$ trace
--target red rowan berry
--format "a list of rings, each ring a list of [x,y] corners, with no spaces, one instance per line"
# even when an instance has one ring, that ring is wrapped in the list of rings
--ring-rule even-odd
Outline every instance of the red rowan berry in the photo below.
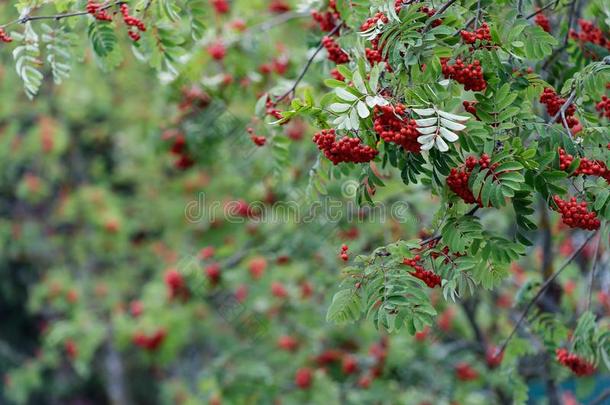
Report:
[[[313,373],[311,369],[306,367],[304,367],[297,370],[294,381],[296,386],[301,389],[307,389],[311,386],[313,378]]]
[[[459,380],[464,381],[470,381],[475,380],[479,377],[479,373],[469,364],[465,362],[461,362],[456,365],[455,370],[456,376]]]
[[[347,375],[349,375],[357,372],[358,370],[358,364],[357,360],[354,356],[350,355],[346,355],[343,357],[342,364],[342,372]]]
[[[217,263],[212,263],[205,268],[205,273],[212,286],[213,286],[217,285],[220,281],[221,277],[221,266]]]
[[[293,337],[288,335],[284,335],[279,338],[277,344],[281,349],[286,351],[293,352],[297,350],[299,345],[299,343],[297,339]]]
[[[496,346],[488,346],[486,350],[486,361],[488,368],[493,369],[498,367],[502,363],[504,352],[499,350]]]
[[[271,285],[271,291],[272,295],[278,298],[285,298],[289,295],[285,287],[281,283],[277,282],[273,282]]]
[[[210,0],[210,2],[215,10],[216,14],[227,14],[230,10],[229,4],[227,0]]]
[[[251,259],[248,265],[248,267],[251,277],[255,279],[260,279],[263,275],[267,267],[267,261],[264,257],[260,256]]]
[[[280,14],[285,13],[291,10],[291,8],[289,4],[284,0],[271,0],[271,1],[268,7],[269,11],[273,13]]]

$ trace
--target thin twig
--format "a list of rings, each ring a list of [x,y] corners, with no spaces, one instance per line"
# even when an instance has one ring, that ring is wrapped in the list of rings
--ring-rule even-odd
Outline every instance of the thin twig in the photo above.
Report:
[[[592,294],[593,286],[598,259],[599,250],[601,241],[601,234],[598,238],[595,249],[590,274],[590,280],[589,285],[588,292],[587,311],[589,311],[591,306],[592,300]]]
[[[90,13],[87,11],[75,11],[71,12],[63,13],[52,15],[36,16],[32,16],[28,14],[24,16],[0,26],[0,28],[6,28],[12,25],[17,24],[24,24],[31,21],[48,20],[53,20],[58,21],[62,19],[67,18],[87,15]],[[126,3],[122,0],[120,1],[116,1],[105,5],[99,8],[100,11],[106,10],[111,8]]]
[[[543,12],[548,9],[557,5],[557,1],[553,1],[548,3],[534,12],[525,17],[526,19],[530,19]]]
[[[293,84],[290,89],[289,89],[283,94],[275,100],[275,103],[278,103],[295,91],[297,86],[301,82],[315,58],[324,46],[323,44],[323,40],[321,40],[320,43],[314,52],[307,61],[303,69]],[[328,36],[332,36],[340,29],[342,24],[338,24],[333,30],[328,33]]]
[[[599,396],[590,402],[590,405],[599,405],[603,404],[606,399],[609,398],[610,398],[610,388],[609,388],[605,390],[599,395]]]
[[[441,239],[442,235],[441,234],[437,234],[421,241],[419,246],[423,246],[430,243]],[[478,210],[480,207],[478,206],[474,206],[471,210],[467,212],[464,216],[471,216],[475,214]]]
[[[559,117],[563,114],[565,114],[565,112],[573,102],[576,96],[576,91],[572,90],[568,98],[561,107],[559,111],[550,119],[549,124],[555,123]]]
[[[422,31],[422,35],[426,33],[429,29],[433,21],[435,21],[434,18],[435,17],[441,14],[448,9],[451,5],[457,1],[458,0],[449,0],[434,13],[428,20]]]
[[[477,29],[479,25],[479,21],[481,16],[481,0],[478,0],[477,3],[477,8],[476,13],[474,26],[475,30]],[[519,0],[520,2],[523,0]]]
[[[547,279],[533,298],[529,302],[513,329],[500,348],[500,352],[504,351],[511,340],[524,321],[528,313],[546,290],[551,284],[561,273],[576,257],[585,247],[591,239],[597,235],[597,232],[591,234],[579,248],[573,252],[560,268]]]

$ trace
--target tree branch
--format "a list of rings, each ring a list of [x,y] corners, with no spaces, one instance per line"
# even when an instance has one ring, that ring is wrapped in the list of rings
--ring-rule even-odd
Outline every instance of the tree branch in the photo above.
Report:
[[[48,20],[53,20],[58,21],[65,18],[75,17],[80,16],[84,16],[89,14],[89,12],[85,10],[86,11],[76,11],[52,15],[36,16],[32,16],[28,14],[17,19],[0,26],[0,28],[6,28],[12,25],[17,24],[24,24],[31,21]],[[99,8],[100,11],[109,9],[115,6],[127,3],[123,0],[115,1],[105,5]]]
[[[592,293],[595,275],[598,259],[599,250],[601,241],[601,232],[598,238],[595,249],[590,273],[590,278],[588,292],[587,311],[590,310],[592,299]]]
[[[578,249],[574,251],[559,269],[547,279],[533,298],[529,302],[516,324],[513,329],[500,348],[501,352],[505,350],[508,344],[522,324],[530,310],[546,290],[561,273],[576,257],[585,247],[591,239],[592,240],[598,232],[593,232]]]
[[[306,64],[301,72],[290,89],[283,94],[277,99],[276,98],[275,103],[278,103],[295,91],[297,86],[301,82],[318,53],[320,52],[323,47],[323,42],[321,39],[320,43],[314,52],[307,61]],[[337,32],[340,28],[342,24],[338,24],[332,31],[328,33],[328,36],[331,36]]]

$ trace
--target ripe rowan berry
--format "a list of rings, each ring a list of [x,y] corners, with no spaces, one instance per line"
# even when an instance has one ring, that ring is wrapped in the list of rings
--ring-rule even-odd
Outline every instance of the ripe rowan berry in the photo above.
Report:
[[[222,41],[219,40],[212,43],[207,47],[207,51],[208,53],[213,59],[218,61],[223,60],[226,55],[226,48]]]
[[[294,381],[296,386],[301,389],[307,389],[311,386],[313,378],[313,373],[311,369],[307,367],[304,367],[297,370],[296,372]]]
[[[230,10],[229,4],[227,0],[209,0],[212,5],[214,9],[217,14],[227,14]]]
[[[279,348],[286,351],[293,352],[297,350],[299,345],[299,343],[297,339],[291,336],[288,335],[284,335],[279,337],[277,344]]]

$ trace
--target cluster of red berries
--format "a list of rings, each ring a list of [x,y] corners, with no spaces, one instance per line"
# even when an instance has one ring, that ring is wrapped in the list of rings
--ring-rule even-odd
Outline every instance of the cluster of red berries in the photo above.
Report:
[[[330,32],[336,27],[337,23],[340,19],[340,15],[336,8],[336,0],[330,0],[328,10],[324,12],[315,11],[315,10],[311,12],[312,18],[317,22],[320,27],[320,29],[326,32]]]
[[[256,135],[253,128],[248,128],[247,131],[248,132],[253,143],[257,146],[261,147],[265,145],[266,143],[266,138],[263,136]]]
[[[178,270],[172,268],[167,270],[164,277],[164,281],[167,287],[168,291],[168,295],[170,299],[179,298],[186,300],[190,296],[189,291],[184,279],[182,275]]]
[[[575,354],[568,352],[568,350],[562,348],[556,350],[556,358],[559,363],[568,368],[577,376],[588,376],[593,374],[596,370],[595,366],[587,361],[581,358]]]
[[[475,44],[477,41],[482,42],[492,42],[492,40],[489,27],[486,22],[482,24],[482,25],[473,32],[471,32],[464,30],[461,31],[460,34],[464,42],[468,44]]]
[[[371,40],[372,48],[365,48],[365,55],[370,64],[374,65],[383,61],[382,51],[379,46],[379,42],[378,37]],[[374,16],[369,18],[361,25],[360,30],[362,31],[366,31],[377,25],[376,24],[380,21],[385,24],[389,21],[386,15],[378,11]],[[401,6],[402,2],[397,1],[397,9],[399,10]],[[389,64],[387,69],[390,70]]]
[[[221,268],[220,264],[216,263],[211,263],[205,267],[205,274],[208,280],[212,286],[216,286],[220,281],[221,277]]]
[[[475,101],[466,101],[466,100],[462,103],[465,110],[467,112],[473,115],[478,120],[480,120],[478,116],[477,115],[476,104],[478,103]]]
[[[422,7],[420,11],[424,13],[429,17],[433,17],[436,13],[436,9],[425,6],[426,7]],[[434,27],[438,26],[442,24],[442,19],[437,19],[433,21],[432,20],[431,26]]]
[[[224,59],[227,51],[225,46],[221,39],[213,42],[207,47],[207,51],[210,56],[215,60],[220,61]]]
[[[403,104],[399,103],[395,106],[388,105],[386,106],[376,106],[374,110],[374,130],[385,142],[394,143],[401,146],[407,151],[419,153],[421,146],[417,140],[420,135],[417,130],[417,125],[415,121],[406,116],[406,108]]]
[[[417,263],[421,260],[421,255],[416,255],[414,258],[410,259],[405,258],[402,263],[412,268],[416,271],[409,273],[419,279],[423,281],[430,288],[434,288],[441,285],[442,278],[433,272],[428,270],[425,270],[424,267]]]
[[[540,13],[535,16],[535,23],[542,28],[545,32],[550,33],[551,33],[551,28],[549,19],[542,13]]]
[[[284,75],[288,69],[289,63],[288,57],[282,56],[274,58],[270,63],[263,63],[259,68],[260,73],[265,75],[269,74],[273,72],[277,73],[279,75]]]
[[[7,34],[3,28],[0,28],[0,42],[10,43],[13,39]]]
[[[446,180],[448,187],[465,202],[469,204],[477,202],[477,200],[468,186],[471,173],[477,162],[474,157],[468,157],[465,164],[457,168],[452,168],[450,173]]]
[[[161,328],[152,333],[148,335],[142,332],[136,332],[132,339],[133,343],[138,346],[149,351],[154,351],[158,349],[165,339],[167,333],[165,329]]]
[[[171,130],[164,133],[163,138],[173,141],[170,151],[173,155],[177,156],[177,159],[174,163],[175,168],[181,170],[185,170],[193,166],[195,163],[188,150],[185,136],[181,133],[175,130]]]
[[[382,51],[379,50],[374,47],[372,48],[365,48],[365,56],[371,65],[374,65],[379,63],[383,61]]]
[[[498,367],[503,361],[504,351],[499,351],[499,348],[492,345],[487,347],[485,355],[487,365],[489,369],[494,369]]]
[[[68,357],[72,360],[75,360],[78,356],[78,348],[74,340],[70,339],[67,339],[64,344],[64,348]]]
[[[469,364],[465,362],[459,362],[455,367],[455,371],[457,379],[461,381],[470,381],[475,380],[479,377],[479,373]]]
[[[340,258],[344,261],[348,261],[349,260],[348,251],[348,246],[344,244],[343,244],[341,248]]]
[[[330,76],[339,81],[344,81],[345,79],[345,77],[335,68],[330,71]]]
[[[143,22],[139,19],[129,14],[129,7],[123,3],[120,7],[121,15],[122,13],[124,23],[129,27],[128,36],[134,41],[139,41],[140,37],[140,32],[145,32],[146,28]],[[131,27],[135,27],[135,29],[131,29]]]
[[[285,1],[283,0],[272,0],[268,6],[268,10],[273,13],[280,14],[290,11],[291,9],[290,5]]]
[[[384,24],[388,22],[388,18],[387,17],[384,13],[378,12],[373,16],[369,18],[361,25],[360,30],[361,31],[366,31],[377,25],[378,21],[380,21]]]
[[[595,26],[592,22],[581,19],[578,22],[580,28],[580,32],[576,32],[575,30],[570,30],[570,37],[578,42],[583,43],[588,42],[610,50],[610,40],[599,27]]]
[[[329,130],[322,130],[314,135],[313,141],[329,160],[335,165],[343,162],[364,163],[372,161],[379,152],[367,145],[363,145],[359,138],[344,137],[337,141],[334,128]]]
[[[555,116],[560,110],[566,101],[566,99],[559,96],[554,89],[547,87],[543,91],[540,97],[540,102],[546,105],[547,113],[551,116]],[[574,115],[576,112],[576,108],[574,104],[572,104],[566,108],[565,113],[566,122],[569,128],[574,129],[575,133],[580,131],[581,127],[578,119]],[[560,123],[563,121],[561,117],[557,117],[557,122]]]
[[[266,114],[273,117],[278,120],[282,119],[283,117],[280,110],[279,111],[276,107],[277,103],[273,102],[269,97],[266,102]]]
[[[86,7],[86,11],[100,21],[112,21],[112,17],[106,9],[102,9],[103,5],[96,2],[92,0],[88,0]]]
[[[198,87],[194,86],[190,87],[185,87],[181,89],[181,95],[182,97],[178,108],[182,111],[186,111],[195,108],[204,109],[210,104],[211,100],[210,96]]]
[[[465,202],[469,204],[476,203],[481,204],[480,198],[476,198],[468,186],[471,173],[476,165],[479,164],[483,170],[484,169],[497,167],[497,164],[491,166],[491,159],[489,155],[484,154],[477,160],[474,156],[469,156],[466,160],[464,164],[457,168],[452,168],[450,173],[446,180],[448,187]]]
[[[475,59],[473,63],[467,65],[458,57],[453,65],[448,65],[448,58],[441,58],[442,74],[447,78],[452,79],[463,85],[465,90],[482,91],[486,89],[487,85],[483,73],[480,61]]]
[[[601,177],[605,179],[610,183],[610,171],[603,161],[595,160],[591,160],[585,157],[580,160],[578,168],[574,171],[573,175],[584,175]],[[563,148],[558,148],[560,169],[565,171],[570,167],[574,159],[574,157],[566,152]]]
[[[596,104],[596,109],[600,114],[600,115],[609,119],[610,119],[610,98],[604,95],[601,100],[601,101]]]
[[[322,39],[322,44],[326,49],[328,53],[328,59],[338,64],[343,64],[348,63],[350,59],[348,54],[339,46],[333,38],[326,36]]]
[[[596,213],[588,210],[586,201],[578,202],[574,196],[569,200],[563,200],[556,194],[553,199],[557,207],[557,211],[561,214],[562,222],[572,228],[578,228],[586,230],[597,230],[600,226],[600,220],[597,218]]]
[[[227,14],[230,10],[229,4],[227,0],[210,0],[210,2],[215,10],[216,14]]]

